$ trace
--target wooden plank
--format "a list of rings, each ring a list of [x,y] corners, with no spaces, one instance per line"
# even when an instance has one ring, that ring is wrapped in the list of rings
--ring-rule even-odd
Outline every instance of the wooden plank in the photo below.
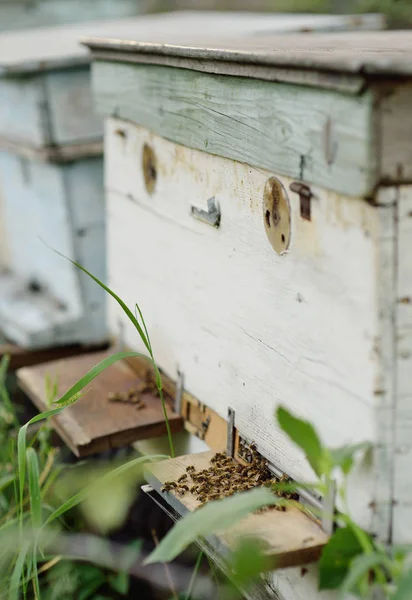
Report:
[[[0,346],[0,361],[4,355],[10,356],[9,370],[14,370],[64,358],[74,356],[78,356],[84,353],[94,352],[108,346],[82,346],[78,344],[67,346],[59,346],[37,349],[25,348],[8,343],[2,343]]]
[[[24,142],[19,142],[4,136],[0,136],[0,149],[24,159],[49,163],[56,163],[60,164],[95,157],[101,157],[103,153],[103,143],[101,139],[97,141],[85,142],[60,146],[49,145],[43,146],[33,146]]]
[[[177,44],[183,40],[193,40],[193,35],[198,40],[207,31],[214,32],[214,39],[220,34],[230,40],[237,36],[248,38],[256,34],[283,33],[305,29],[322,30],[356,28],[381,28],[383,24],[382,17],[374,15],[370,16],[358,16],[355,20],[352,16],[335,15],[266,14],[249,12],[237,12],[205,11],[200,13],[194,10],[153,15],[147,15],[132,19],[123,18],[41,28],[28,31],[19,31],[4,33],[0,36],[0,74],[18,74],[60,68],[87,63],[89,58],[86,48],[80,45],[79,40],[86,37],[90,38],[116,41],[123,40],[125,46],[129,45],[127,40],[136,39],[147,42],[156,42]],[[62,0],[47,3],[58,7]],[[75,11],[76,0],[70,0]],[[213,39],[209,34],[209,42]]]
[[[143,310],[158,363],[171,378],[176,380],[176,365],[184,372],[186,390],[226,420],[229,405],[236,410],[236,426],[243,437],[257,442],[260,453],[296,480],[306,481],[314,477],[302,455],[275,424],[274,412],[279,403],[314,423],[325,444],[334,446],[365,441],[376,443],[376,391],[382,367],[375,343],[381,336],[379,283],[381,265],[380,248],[382,214],[372,205],[359,198],[344,197],[313,186],[310,221],[301,217],[299,196],[290,191],[291,179],[278,177],[289,197],[291,225],[291,243],[286,254],[275,253],[265,235],[262,201],[265,184],[273,173],[170,143],[133,124],[114,119],[107,122],[106,179],[108,210],[108,279],[112,288],[131,306],[137,301]],[[367,528],[372,520],[373,472],[362,473],[363,485],[352,487],[354,513]],[[205,207],[212,196],[221,206],[221,226],[215,229],[190,217],[190,206]],[[156,157],[157,175],[154,193],[147,193],[141,168],[143,145],[150,145]],[[109,303],[109,323],[114,332],[123,321],[125,344],[142,350],[134,331],[115,304]]]
[[[396,283],[397,307],[395,325],[396,338],[394,347],[397,359],[396,378],[396,410],[393,425],[394,445],[393,484],[393,543],[398,544],[410,544],[412,540],[412,504],[411,497],[412,487],[411,468],[412,450],[411,439],[412,417],[412,390],[411,383],[412,353],[412,260],[410,247],[412,231],[412,186],[400,186],[397,191],[397,279]]]
[[[84,456],[111,448],[126,445],[140,439],[163,435],[166,431],[162,407],[159,398],[152,392],[143,392],[142,398],[146,406],[138,411],[136,405],[119,402],[109,402],[108,397],[109,393],[126,392],[143,381],[124,363],[118,362],[101,373],[89,386],[81,400],[74,405],[66,408],[63,412],[53,419],[53,425],[61,437],[76,456]],[[107,351],[68,358],[18,370],[17,375],[19,385],[41,411],[47,409],[45,397],[45,376],[58,379],[58,394],[61,395],[91,368],[106,356]],[[182,424],[181,416],[175,414],[167,403],[167,412],[170,425],[172,431],[180,431]]]
[[[411,60],[412,50],[412,32],[407,31],[348,31],[344,33],[311,33],[310,35],[298,33],[277,34],[228,36],[205,32],[202,36],[187,33],[168,43],[166,38],[159,40],[153,35],[147,40],[135,36],[129,40],[117,39],[85,39],[86,43],[95,50],[95,57],[99,57],[99,50],[118,52],[118,61],[122,62],[127,53],[137,53],[215,61],[221,63],[220,74],[226,74],[224,65],[232,63],[243,65],[273,66],[280,68],[329,72],[338,72],[357,75],[361,74],[365,79],[378,77],[395,78],[409,78],[412,74]]]
[[[379,356],[380,368],[376,374],[374,389],[377,437],[379,441],[374,450],[375,478],[372,503],[373,511],[372,529],[379,540],[384,543],[390,543],[392,534],[393,514],[394,427],[396,392],[396,345],[394,324],[396,312],[396,263],[397,259],[396,240],[396,219],[398,190],[394,186],[378,189],[376,196],[378,225],[376,231],[376,245],[378,311],[376,315],[378,334],[375,339],[374,352]]]
[[[326,544],[328,537],[317,524],[296,507],[290,507],[284,512],[273,510],[262,513],[249,515],[236,526],[217,536],[217,542],[211,537],[206,540],[224,553],[229,548],[234,546],[236,541],[244,537],[255,536],[265,543],[265,552],[271,560],[271,567],[282,567],[299,565],[314,561],[319,557],[322,547]],[[160,490],[166,481],[175,481],[182,475],[186,473],[186,466],[193,465],[197,471],[209,468],[214,452],[207,452],[183,456],[150,465],[146,472],[146,478],[149,483],[179,514],[183,515],[193,511],[201,505],[193,494],[186,492],[182,497],[172,491],[167,492]]]
[[[372,97],[368,92],[356,97],[339,94],[334,91],[232,77],[225,77],[152,65],[138,65],[96,62],[93,66],[93,83],[99,112],[106,115],[114,115],[135,122],[171,140],[187,146],[287,175],[351,195],[366,195],[372,192],[378,177],[371,120],[372,110]],[[331,127],[336,151],[332,158],[328,155],[325,139]]]

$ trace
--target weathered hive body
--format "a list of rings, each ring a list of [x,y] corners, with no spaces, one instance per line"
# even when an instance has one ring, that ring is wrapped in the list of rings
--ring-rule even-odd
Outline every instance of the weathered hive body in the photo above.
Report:
[[[192,40],[189,33],[177,40],[173,33],[162,38],[89,39],[96,60],[93,64],[93,85],[99,112],[107,116],[105,139],[106,163],[105,180],[108,209],[108,267],[110,284],[129,305],[139,302],[145,316],[158,363],[172,379],[183,372],[187,391],[226,420],[228,408],[234,409],[236,430],[243,439],[255,442],[259,451],[282,471],[300,481],[313,477],[307,462],[274,424],[274,411],[280,403],[312,422],[330,447],[370,440],[373,445],[373,462],[355,472],[350,485],[351,515],[385,542],[410,543],[412,539],[410,496],[410,379],[412,308],[410,241],[412,193],[410,188],[412,112],[410,108],[412,37],[409,33],[361,33],[268,36],[226,35]],[[317,597],[314,572],[302,579],[298,570],[277,571],[270,586],[285,598]],[[124,320],[125,344],[140,347],[134,331]],[[123,316],[114,304],[110,309],[110,326],[115,330]]]
[[[0,330],[9,341],[27,348],[35,348],[72,343],[91,344],[102,342],[106,337],[104,294],[95,289],[86,278],[80,277],[76,268],[53,252],[52,247],[71,259],[80,261],[101,277],[105,277],[105,228],[102,147],[102,121],[93,112],[88,57],[77,41],[82,29],[67,27],[37,30],[26,33],[8,33],[0,36],[0,105],[0,139],[1,223],[2,232],[0,290]]]

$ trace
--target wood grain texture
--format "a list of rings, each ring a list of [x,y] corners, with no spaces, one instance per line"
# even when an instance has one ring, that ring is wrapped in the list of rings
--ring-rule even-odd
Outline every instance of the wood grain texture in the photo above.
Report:
[[[263,224],[262,201],[265,182],[273,173],[172,144],[137,126],[114,119],[107,122],[106,149],[106,181],[108,205],[109,283],[131,307],[138,301],[145,316],[159,365],[174,379],[177,366],[184,372],[187,390],[226,420],[228,405],[236,410],[236,426],[245,438],[256,441],[262,454],[298,481],[314,477],[301,455],[274,423],[274,412],[279,403],[314,423],[326,445],[334,446],[368,440],[376,444],[376,386],[382,366],[374,344],[381,334],[378,291],[381,263],[379,245],[382,217],[374,207],[358,198],[345,197],[313,187],[311,222],[301,218],[299,196],[289,191],[290,179],[279,177],[288,192],[291,212],[291,245],[287,254],[277,256],[267,240]],[[370,527],[373,475],[363,473],[363,485],[352,486],[354,515],[366,526]],[[147,194],[140,167],[144,143],[151,145],[157,158],[157,179],[154,194]],[[219,230],[191,218],[190,205],[204,207],[212,196],[221,206],[222,218]],[[130,347],[139,347],[134,331],[125,322],[125,341]],[[114,332],[122,315],[110,302],[109,319]]]
[[[393,542],[399,544],[410,544],[412,540],[412,489],[411,466],[412,453],[411,438],[412,414],[412,392],[411,379],[412,357],[412,261],[410,247],[412,231],[412,186],[401,186],[397,191],[397,222],[398,226],[397,237],[397,301],[395,350],[397,362],[396,377],[396,411],[394,417],[394,449],[393,482],[394,499],[393,516]]]
[[[372,99],[369,93],[354,97],[339,94],[331,90],[320,90],[299,86],[215,75],[152,65],[148,66],[97,62],[93,66],[93,84],[99,112],[131,120],[173,141],[214,154],[268,169],[326,187],[346,194],[361,195],[370,193],[377,179],[371,123]],[[329,121],[333,124],[333,140],[337,146],[332,163],[328,158],[324,144]]]
[[[272,566],[282,567],[300,565],[316,560],[327,541],[328,537],[318,525],[297,508],[291,507],[285,512],[273,510],[258,514],[249,515],[239,523],[224,532],[218,534],[218,548],[221,544],[226,550],[234,547],[239,539],[251,537],[257,537],[265,543],[265,553],[271,561]],[[185,473],[186,466],[193,465],[198,470],[208,468],[215,452],[207,452],[178,457],[174,459],[159,462],[148,467],[146,471],[146,478],[152,487],[166,499],[172,507],[181,514],[192,512],[201,504],[189,491],[181,497],[172,491],[162,493],[161,488],[166,481],[174,481]]]
[[[76,456],[84,456],[111,448],[124,446],[142,438],[161,436],[166,430],[160,399],[152,393],[141,394],[146,407],[138,411],[135,405],[108,401],[108,395],[112,392],[126,392],[141,381],[131,369],[119,361],[101,373],[88,387],[84,395],[75,405],[68,407],[51,422],[61,437]],[[17,375],[19,385],[34,403],[40,411],[47,410],[45,394],[45,377],[57,378],[59,396],[77,382],[79,378],[106,356],[108,352],[100,352],[68,358],[18,370]],[[167,412],[172,431],[178,431],[182,425],[181,417],[175,414],[168,405]]]

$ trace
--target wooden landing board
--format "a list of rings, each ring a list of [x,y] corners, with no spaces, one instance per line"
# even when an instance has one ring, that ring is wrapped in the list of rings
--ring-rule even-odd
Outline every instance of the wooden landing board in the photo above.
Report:
[[[4,355],[9,355],[10,359],[9,364],[9,370],[14,370],[64,358],[68,357],[77,356],[100,350],[107,346],[101,345],[98,347],[83,346],[78,344],[65,346],[52,347],[36,349],[30,348],[26,348],[13,344],[5,342],[0,344],[0,361]]]
[[[166,429],[160,399],[153,393],[143,393],[142,398],[146,407],[138,410],[136,405],[120,402],[109,402],[108,395],[115,392],[126,392],[131,388],[136,387],[142,380],[126,363],[119,361],[104,371],[91,382],[84,395],[76,404],[69,407],[53,419],[55,429],[76,456],[84,456],[103,451],[110,448],[124,446],[140,439],[165,435]],[[59,396],[69,388],[89,370],[110,353],[106,351],[82,356],[77,356],[23,369],[17,371],[18,382],[20,386],[40,410],[46,410],[45,393],[45,381],[46,375],[52,378],[58,377]],[[181,417],[174,413],[168,405],[168,417],[172,431],[179,431],[182,426]]]
[[[328,542],[328,537],[316,522],[312,520],[297,508],[291,507],[284,512],[271,510],[262,513],[249,515],[238,524],[218,536],[207,537],[207,542],[224,554],[230,547],[235,545],[236,541],[239,537],[258,537],[264,543],[267,550],[267,554],[273,561],[270,566],[284,567],[297,566],[317,560],[323,547]],[[214,452],[203,452],[203,453],[188,455],[155,463],[146,469],[146,478],[149,484],[167,501],[170,506],[182,516],[195,510],[201,503],[189,492],[183,496],[179,496],[172,492],[162,492],[161,489],[166,481],[175,481],[185,473],[186,466],[193,465],[197,471],[208,468],[210,459],[214,456]]]

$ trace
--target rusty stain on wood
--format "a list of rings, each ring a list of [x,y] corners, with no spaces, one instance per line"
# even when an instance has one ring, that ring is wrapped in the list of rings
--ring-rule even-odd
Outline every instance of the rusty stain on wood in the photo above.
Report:
[[[157,170],[157,163],[156,156],[152,147],[145,143],[143,147],[142,161],[142,165],[145,185],[146,189],[149,194],[153,194],[156,184],[158,171]]]

